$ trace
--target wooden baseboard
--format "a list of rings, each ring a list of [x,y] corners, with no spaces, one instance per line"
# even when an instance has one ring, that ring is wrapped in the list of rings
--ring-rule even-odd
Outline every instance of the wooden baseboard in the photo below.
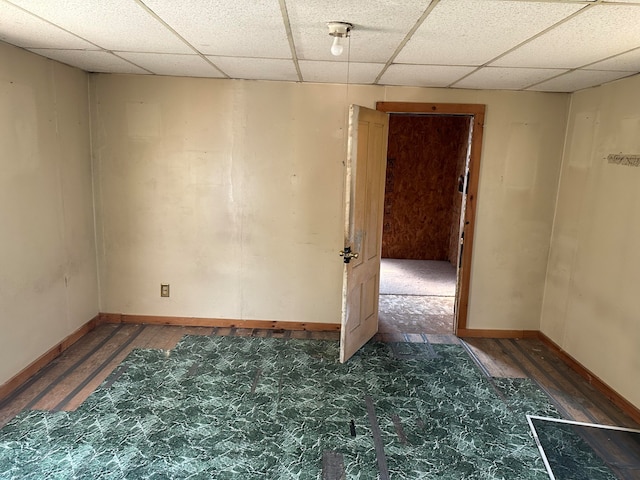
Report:
[[[504,330],[482,329],[458,329],[456,333],[457,336],[463,338],[511,338],[522,339],[531,338],[538,338],[539,332],[535,330]]]
[[[636,422],[640,423],[640,409],[631,403],[623,397],[564,350],[557,344],[542,332],[538,332],[538,338],[553,351],[572,369],[587,381],[592,386],[603,394],[613,403]]]
[[[106,313],[101,313],[100,318],[102,323],[122,323],[188,326],[213,327],[255,329],[286,330],[319,331],[340,331],[340,323],[320,323],[300,322],[278,321],[254,320],[221,319],[215,318],[183,317],[137,315]]]
[[[69,335],[38,358],[6,382],[0,386],[0,402],[7,397],[41,369],[48,364],[81,338],[94,329],[101,323],[100,315],[98,315]]]

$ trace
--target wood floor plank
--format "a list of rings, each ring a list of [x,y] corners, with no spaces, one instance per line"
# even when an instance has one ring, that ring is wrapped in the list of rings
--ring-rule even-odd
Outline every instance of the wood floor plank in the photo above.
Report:
[[[214,327],[196,327],[186,326],[188,327],[184,327],[184,335],[193,335],[206,336],[210,336],[214,329]]]
[[[46,392],[56,380],[67,373],[76,362],[94,349],[110,334],[117,329],[117,325],[110,325],[100,331],[94,330],[90,332],[63,353],[30,379],[20,388],[5,400],[9,401],[0,403],[0,428],[3,426],[25,408],[33,408],[38,397]]]
[[[541,342],[536,340],[521,341],[519,345],[521,349],[528,353],[530,357],[535,359],[536,363],[555,376],[562,379],[570,384],[571,388],[565,389],[576,397],[586,398],[584,404],[598,423],[639,429],[640,425],[632,420],[604,395],[587,382],[558,357],[554,352]]]
[[[578,395],[571,389],[569,384],[551,372],[530,361],[520,348],[510,339],[499,339],[495,340],[507,355],[509,355],[519,367],[525,371],[529,377],[538,383],[544,390],[548,392],[562,412],[567,415],[569,419],[585,422],[594,422],[595,419],[589,410],[584,405],[585,399]]]
[[[231,328],[229,327],[219,327],[217,335],[220,336],[227,336],[231,334]]]
[[[264,329],[258,328],[239,328],[237,329],[236,330],[236,337],[251,337],[254,332],[255,331],[259,332],[260,336],[263,337],[267,337],[266,332]]]
[[[490,376],[498,378],[526,378],[527,374],[512,361],[492,339],[480,338],[468,338],[464,340],[474,354],[484,366]]]
[[[118,348],[111,351],[109,355],[101,355],[99,360],[96,364],[94,370],[80,382],[76,383],[66,394],[67,398],[76,389],[75,395],[67,400],[62,407],[63,410],[75,410],[123,361],[132,350],[136,348],[148,348],[149,341],[154,335],[158,335],[162,336],[162,331],[155,331],[147,326],[143,326],[140,332],[136,335],[141,326],[133,324],[128,325],[138,327],[130,331],[128,337],[119,343]],[[80,389],[78,389],[83,382],[87,383]],[[60,399],[56,406],[60,405]],[[129,344],[125,344],[130,340]]]
[[[120,330],[101,348],[68,376],[54,384],[49,394],[33,406],[34,409],[47,410],[53,410],[75,389],[81,384],[93,375],[96,371],[104,362],[108,358],[130,339],[140,327],[135,325],[122,325]]]
[[[460,339],[452,334],[445,334],[447,335],[439,334],[425,334],[429,342],[433,344],[451,344],[453,345],[460,344]]]
[[[180,327],[172,326],[167,329],[162,325],[148,325],[147,328],[151,335],[147,343],[139,348],[155,349],[168,351],[174,348],[177,341],[176,328],[182,328]]]
[[[296,339],[307,339],[308,337],[307,335],[309,332],[301,330],[296,330],[291,332],[291,338]]]
[[[548,377],[556,382],[556,388],[564,392],[575,400],[582,408],[586,417],[593,423],[603,423],[610,424],[613,420],[595,404],[595,399],[599,396],[599,392],[585,382],[576,372],[570,371],[561,372],[542,355],[542,344],[538,341],[515,341],[511,340],[510,343],[520,349],[529,361],[545,372]]]

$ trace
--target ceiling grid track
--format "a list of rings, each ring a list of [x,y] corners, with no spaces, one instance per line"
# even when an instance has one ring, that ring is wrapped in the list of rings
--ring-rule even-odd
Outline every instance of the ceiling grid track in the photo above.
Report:
[[[590,4],[545,29],[540,32],[494,58],[490,60],[482,65],[478,66],[475,70],[460,78],[447,87],[453,87],[458,83],[483,68],[488,67],[493,63],[512,52],[533,41],[563,24],[571,20],[577,16],[584,13],[594,6],[594,4]],[[563,71],[563,72],[555,76],[545,79],[541,82],[537,82],[524,88],[524,89],[529,88],[539,83],[553,79],[568,73]]]
[[[303,82],[303,77],[300,68],[294,41],[289,17],[287,8],[286,4],[286,0],[279,0],[280,9],[282,14],[283,21],[285,28],[287,37],[291,51],[292,60],[294,64],[298,78],[298,82]]]
[[[429,15],[441,0],[432,0],[432,1],[424,12],[418,20],[407,34],[391,56],[386,63],[376,78],[373,83],[378,85],[381,78],[394,61],[398,55],[406,45],[418,29],[424,22]]]
[[[172,33],[187,46],[195,52],[199,56],[224,76],[224,78],[230,79],[230,76],[209,59],[206,55],[203,54],[161,18],[141,0],[133,0],[140,6],[150,15]]]

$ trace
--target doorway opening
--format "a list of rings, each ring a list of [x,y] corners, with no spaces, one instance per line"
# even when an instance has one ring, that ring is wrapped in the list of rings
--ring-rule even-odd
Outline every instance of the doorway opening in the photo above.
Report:
[[[466,326],[472,236],[484,105],[428,104],[408,104],[392,102],[379,102],[376,108],[390,113],[380,276],[379,317],[379,332],[391,334],[460,334]]]

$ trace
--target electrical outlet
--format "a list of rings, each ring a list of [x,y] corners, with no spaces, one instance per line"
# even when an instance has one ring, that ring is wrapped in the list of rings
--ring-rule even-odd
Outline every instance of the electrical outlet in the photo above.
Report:
[[[169,297],[170,295],[170,288],[169,284],[161,284],[161,289],[160,293],[161,297]]]

